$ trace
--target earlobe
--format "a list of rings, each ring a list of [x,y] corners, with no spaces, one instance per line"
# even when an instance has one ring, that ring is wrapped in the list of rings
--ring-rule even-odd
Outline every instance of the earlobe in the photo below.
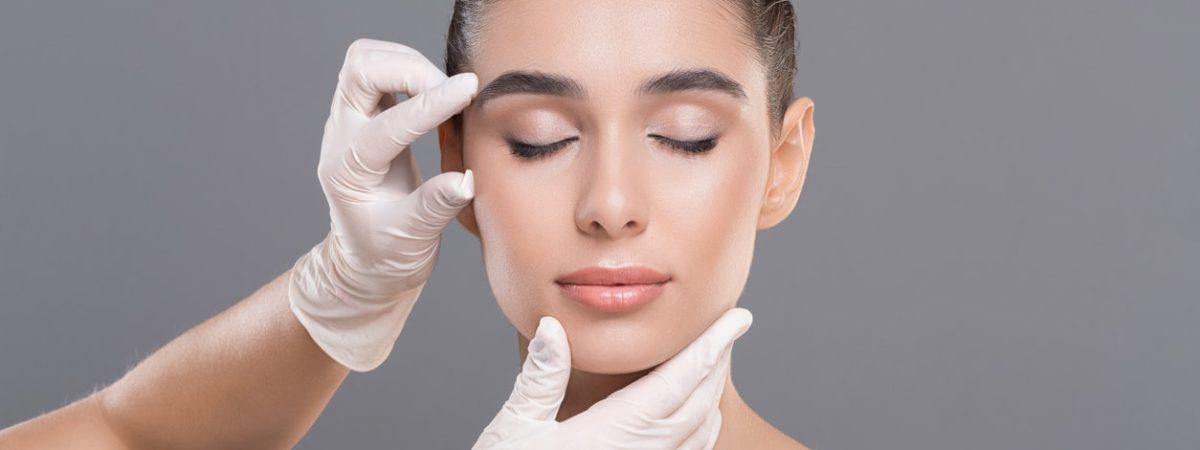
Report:
[[[795,100],[789,107],[785,114],[780,138],[771,153],[768,177],[759,218],[758,229],[765,229],[775,226],[789,216],[796,204],[801,191],[809,163],[815,132],[815,128],[813,120],[814,104],[808,97],[802,97]]]
[[[456,171],[461,172],[465,171],[461,133],[457,130],[452,121],[448,120],[437,127],[438,137],[441,154],[441,168],[442,172]],[[457,220],[471,233],[479,237],[478,229],[474,214],[473,202],[458,213]],[[473,169],[477,176],[478,171]]]

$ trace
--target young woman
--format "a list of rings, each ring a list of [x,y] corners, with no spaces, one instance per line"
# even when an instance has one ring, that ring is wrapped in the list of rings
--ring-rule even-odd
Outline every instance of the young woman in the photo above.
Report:
[[[291,269],[237,305],[180,336],[110,386],[64,408],[0,432],[0,448],[288,448],[302,437],[350,370],[369,371],[386,358],[435,263],[441,230],[455,217],[480,240],[488,280],[501,307],[530,353],[509,401],[485,431],[476,448],[805,448],[755,414],[734,389],[729,364],[732,341],[749,327],[749,315],[735,306],[748,276],[756,231],[776,225],[791,213],[803,184],[814,137],[812,101],[790,98],[794,69],[794,15],[787,1],[742,0],[629,2],[566,2],[555,0],[456,1],[446,51],[448,78],[410,48],[382,41],[360,40],[348,51],[326,128],[318,174],[330,205],[332,231]],[[417,137],[437,127],[444,173],[422,182],[407,148]],[[414,97],[397,105],[392,92],[408,93]]]
[[[439,130],[443,171],[474,170],[477,196],[459,215],[460,223],[479,237],[489,282],[501,308],[518,331],[523,348],[541,316],[557,317],[570,337],[573,368],[558,419],[569,418],[638,378],[685,347],[721,314],[734,307],[748,278],[757,230],[773,227],[790,214],[801,190],[814,137],[812,101],[791,96],[795,71],[794,16],[790,2],[740,0],[633,2],[495,1],[457,0],[446,49],[446,73],[475,72],[483,87],[473,103]],[[730,378],[720,401],[722,420],[717,448],[803,448],[755,414],[738,394]],[[598,289],[570,285],[572,279],[587,279],[588,267],[594,280],[614,277],[642,287]],[[624,272],[602,270],[616,264],[636,268]]]

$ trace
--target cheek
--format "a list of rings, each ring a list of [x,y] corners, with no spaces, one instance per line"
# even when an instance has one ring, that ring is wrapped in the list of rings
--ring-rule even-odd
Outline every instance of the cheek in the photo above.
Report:
[[[689,319],[680,324],[672,350],[681,350],[727,310],[735,306],[746,284],[753,257],[757,220],[766,173],[766,159],[749,150],[744,151],[730,151],[718,161],[714,161],[694,173],[680,174],[672,180],[675,187],[670,188],[672,198],[665,206],[669,212],[657,216],[660,226],[671,230],[658,236],[671,240],[658,247],[673,253],[671,259],[675,266],[680,298],[672,315]]]
[[[747,279],[756,233],[757,212],[765,177],[765,161],[731,145],[722,154],[687,162],[673,156],[645,162],[644,170],[630,170],[630,176],[640,176],[647,190],[637,201],[647,203],[649,223],[645,233],[617,246],[646,253],[646,257],[660,263],[674,275],[674,286],[665,297],[648,309],[618,320],[600,320],[574,310],[560,298],[553,280],[558,271],[580,262],[580,256],[566,257],[564,251],[586,252],[597,244],[575,230],[574,213],[579,195],[571,189],[549,189],[545,186],[570,186],[575,176],[545,164],[538,169],[522,166],[500,150],[468,154],[468,163],[476,172],[476,197],[473,203],[488,280],[501,310],[522,336],[531,337],[542,314],[556,316],[567,329],[575,368],[594,373],[629,373],[658,365],[685,347],[726,310],[735,305]]]
[[[481,164],[483,171],[476,171],[476,196],[473,206],[479,231],[485,271],[491,289],[501,309],[513,325],[525,336],[532,336],[538,319],[547,312],[541,310],[535,300],[548,280],[552,280],[554,267],[546,263],[553,260],[553,250],[558,247],[547,244],[566,230],[560,216],[563,209],[567,207],[538,187],[538,183],[513,177],[519,171],[502,161],[488,161]]]

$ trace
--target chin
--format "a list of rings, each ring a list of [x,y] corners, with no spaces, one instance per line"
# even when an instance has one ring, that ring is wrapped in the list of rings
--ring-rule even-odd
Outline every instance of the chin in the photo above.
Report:
[[[660,324],[642,320],[635,316],[619,318],[608,318],[599,320],[589,317],[574,317],[569,314],[560,319],[570,342],[573,368],[586,372],[600,374],[624,374],[638,372],[653,368],[669,359],[687,345],[690,339]]]
[[[638,310],[620,314],[608,314],[582,310],[566,303],[555,295],[550,295],[546,302],[500,302],[501,309],[517,330],[528,339],[534,336],[539,319],[544,316],[554,316],[562,325],[568,338],[573,368],[585,372],[599,374],[628,374],[651,369],[668,360],[688,345],[704,328],[703,318],[698,315],[682,314],[670,307],[670,301],[652,303]]]

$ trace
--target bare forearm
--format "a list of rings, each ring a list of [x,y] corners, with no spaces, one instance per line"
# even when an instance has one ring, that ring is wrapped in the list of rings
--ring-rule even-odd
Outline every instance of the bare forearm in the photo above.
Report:
[[[130,446],[120,440],[106,421],[101,409],[98,396],[93,394],[72,404],[4,430],[0,430],[0,449],[64,449],[85,448],[93,450],[131,450]]]
[[[285,272],[243,301],[182,335],[152,355],[116,383],[101,392],[103,408],[119,434],[139,448],[289,448],[308,430],[349,371],[329,358],[312,340],[289,310],[287,299],[287,278],[291,272]]]
[[[64,439],[91,442],[90,448],[95,448],[99,438],[119,438],[124,447],[113,444],[102,448],[257,448],[290,448],[305,434],[349,371],[328,357],[313,341],[288,309],[287,271],[239,303],[191,329],[151,355],[114,384],[73,404],[0,433],[0,448],[21,443],[21,448],[59,448]]]

